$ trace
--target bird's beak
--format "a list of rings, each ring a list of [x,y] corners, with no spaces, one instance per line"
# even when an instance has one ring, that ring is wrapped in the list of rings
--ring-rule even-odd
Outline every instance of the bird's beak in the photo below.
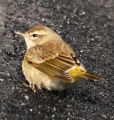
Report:
[[[20,35],[24,37],[26,35],[24,33],[16,32],[15,33]]]

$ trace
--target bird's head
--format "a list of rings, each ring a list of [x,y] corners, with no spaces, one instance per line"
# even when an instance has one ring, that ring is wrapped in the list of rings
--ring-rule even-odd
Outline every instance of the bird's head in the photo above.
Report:
[[[43,25],[34,27],[26,32],[24,33],[16,32],[16,34],[18,34],[24,37],[25,39],[25,43],[26,41],[27,48],[29,48],[37,44],[41,45],[42,44],[46,42],[51,40],[55,40],[60,39],[60,36],[55,32],[51,29],[45,26],[41,26]],[[55,38],[57,39],[54,39]]]

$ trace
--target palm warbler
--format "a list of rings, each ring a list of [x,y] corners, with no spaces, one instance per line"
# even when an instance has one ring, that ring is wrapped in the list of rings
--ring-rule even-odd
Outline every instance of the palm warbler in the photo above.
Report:
[[[51,29],[47,27],[40,25],[42,26],[37,26],[24,33],[16,32],[18,34],[24,37],[27,46],[27,50],[22,63],[22,69],[24,74],[26,78],[29,83],[29,87],[33,90],[35,90],[35,85],[39,88],[37,89],[45,88],[51,91],[52,90],[59,90],[64,89],[64,84],[62,83],[69,84],[73,83],[76,81],[85,78],[92,80],[101,80],[102,78],[98,76],[88,73],[84,67],[84,66],[77,58],[75,53],[71,47],[65,43],[59,35]]]

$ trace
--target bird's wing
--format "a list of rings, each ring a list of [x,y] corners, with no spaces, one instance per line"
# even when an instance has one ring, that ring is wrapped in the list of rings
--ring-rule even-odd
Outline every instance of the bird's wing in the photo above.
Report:
[[[34,47],[29,49],[28,53],[27,51],[25,58],[28,60],[28,64],[29,63],[36,68],[42,72],[50,76],[58,78],[67,82],[73,82],[74,80],[69,74],[67,71],[71,69],[72,67],[76,65],[75,62],[75,61],[72,57],[73,53],[74,55],[74,51],[72,51],[72,50],[68,45],[66,48],[66,44],[64,45],[59,46],[59,48],[56,44],[55,46],[54,43],[49,43],[49,42],[43,45],[37,45]]]

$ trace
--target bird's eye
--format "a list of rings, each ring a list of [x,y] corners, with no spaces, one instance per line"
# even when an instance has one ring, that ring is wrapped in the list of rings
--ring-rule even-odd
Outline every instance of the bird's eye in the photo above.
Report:
[[[34,34],[32,35],[34,38],[38,36],[37,34]]]

